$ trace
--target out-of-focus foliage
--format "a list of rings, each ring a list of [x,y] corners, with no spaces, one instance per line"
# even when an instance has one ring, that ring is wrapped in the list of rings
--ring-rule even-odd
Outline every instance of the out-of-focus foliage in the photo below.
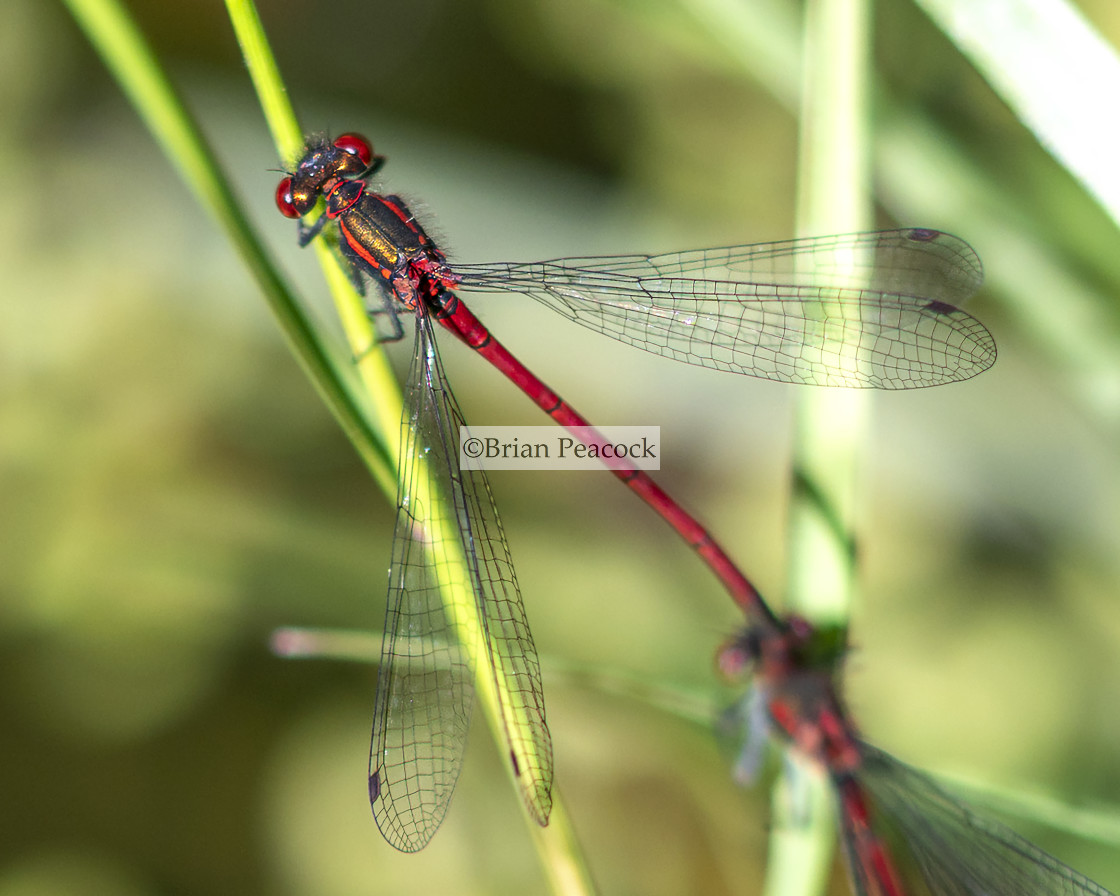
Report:
[[[10,0],[0,34],[0,157],[6,176],[0,316],[0,708],[0,894],[523,892],[545,889],[499,760],[485,736],[474,738],[448,823],[422,855],[398,856],[381,842],[369,816],[363,783],[375,670],[361,664],[280,661],[267,651],[269,632],[280,624],[373,628],[381,623],[392,513],[282,346],[249,279],[177,181],[59,7]],[[868,738],[915,764],[1053,792],[1071,803],[1119,802],[1120,470],[1116,381],[1120,237],[1114,224],[1031,136],[925,16],[906,1],[881,0],[876,11],[876,173],[884,220],[949,229],[975,243],[992,284],[974,304],[1001,344],[998,366],[971,384],[879,399],[867,462],[863,592],[847,681]],[[261,13],[307,127],[363,130],[389,158],[384,183],[406,196],[455,258],[479,260],[647,250],[782,238],[792,229],[797,7],[779,0],[751,1],[741,31],[704,20],[716,4],[527,0],[313,3],[261,3]],[[507,473],[493,476],[540,651],[593,673],[605,667],[717,693],[710,655],[737,618],[693,557],[607,475]],[[762,876],[767,788],[739,793],[710,734],[632,698],[608,695],[545,671],[558,778],[604,893],[753,892]],[[704,372],[639,355],[507,298],[480,305],[498,335],[594,421],[660,424],[667,453],[660,481],[710,525],[771,597],[781,596],[790,388]],[[271,204],[277,167],[226,23],[217,10],[145,0],[132,6],[220,152],[252,213],[310,298],[323,294],[310,259]],[[443,356],[469,419],[486,424],[540,423],[539,413],[475,359],[449,345]],[[1116,851],[1040,828],[1023,831],[1111,889],[1120,886]],[[1113,43],[1120,42],[1120,9],[1103,0],[1079,4]]]

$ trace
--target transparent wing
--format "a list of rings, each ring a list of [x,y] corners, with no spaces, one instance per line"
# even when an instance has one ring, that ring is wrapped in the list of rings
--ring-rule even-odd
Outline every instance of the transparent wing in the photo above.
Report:
[[[545,720],[539,667],[506,542],[487,481],[480,471],[459,471],[457,444],[462,417],[445,382],[428,317],[420,315],[406,393],[409,405],[402,426],[402,450],[396,526],[385,629],[372,735],[369,786],[374,817],[387,842],[404,851],[417,851],[431,839],[446,813],[460,771],[473,703],[476,662],[489,664],[515,773],[525,802],[540,823],[546,823],[551,806],[551,743]]]
[[[904,882],[905,893],[927,893],[937,896],[1112,896],[1109,892],[1019,836],[1006,827],[975,812],[940,788],[931,778],[867,744],[863,745],[864,763],[856,776],[881,824]],[[855,861],[849,863],[858,892],[867,896],[878,896],[880,891]],[[858,833],[851,830],[850,819],[844,819],[847,841]]]
[[[639,348],[688,363],[790,383],[894,389],[917,388],[967,379],[992,366],[997,355],[994,340],[983,324],[956,306],[978,290],[983,272],[975,252],[962,240],[939,231],[912,229],[835,236],[649,256],[575,258],[524,264],[454,265],[460,289],[524,292],[571,320]]]

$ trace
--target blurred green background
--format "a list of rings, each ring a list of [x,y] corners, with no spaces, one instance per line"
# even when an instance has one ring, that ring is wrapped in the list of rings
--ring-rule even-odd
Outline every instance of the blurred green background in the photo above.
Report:
[[[32,0],[7,0],[0,30],[0,159],[6,172],[0,350],[0,896],[55,894],[542,892],[547,888],[494,746],[479,726],[447,822],[423,854],[402,857],[381,841],[369,813],[364,783],[375,676],[373,665],[277,659],[267,645],[277,625],[381,627],[393,513],[293,361],[238,259],[187,193],[61,7]],[[904,0],[881,0],[876,9],[876,172],[881,221],[943,228],[970,239],[986,263],[990,283],[972,307],[996,334],[1001,356],[994,370],[967,384],[877,399],[865,466],[861,590],[846,684],[867,738],[917,766],[1108,808],[1120,804],[1120,455],[1120,234],[920,11]],[[453,258],[475,261],[669,249],[786,238],[793,229],[797,3],[748,1],[749,38],[714,32],[680,4],[585,0],[264,0],[259,9],[306,127],[363,131],[389,159],[383,184],[405,196]],[[558,780],[603,893],[755,893],[762,882],[769,789],[736,790],[714,733],[648,704],[578,682],[550,660],[594,675],[611,669],[697,693],[700,706],[730,704],[736,693],[719,685],[710,658],[738,619],[718,586],[674,536],[604,473],[492,474],[545,672]],[[617,345],[507,295],[476,303],[500,338],[595,422],[661,425],[666,455],[659,481],[711,526],[765,593],[781,602],[792,388],[687,368]],[[315,262],[271,204],[279,167],[220,4],[131,3],[284,267],[330,319]],[[479,424],[541,424],[540,414],[484,364],[447,342],[443,358],[469,420]],[[1120,888],[1117,849],[1019,820],[1016,828],[1108,887]],[[1120,7],[1108,0],[1078,4],[1114,44],[1120,42]],[[848,892],[839,861],[832,890]]]

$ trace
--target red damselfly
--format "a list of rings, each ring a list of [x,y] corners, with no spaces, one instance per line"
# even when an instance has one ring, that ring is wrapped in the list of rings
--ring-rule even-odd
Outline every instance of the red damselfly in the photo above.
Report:
[[[434,339],[433,318],[495,366],[557,422],[569,429],[591,425],[503,347],[457,296],[460,291],[512,291],[529,295],[573,321],[657,354],[712,368],[794,383],[898,389],[926,387],[971,378],[995,362],[995,342],[982,324],[955,306],[980,288],[981,263],[967,243],[937,230],[909,229],[658,255],[567,259],[521,264],[450,265],[398,196],[377,194],[367,181],[385,162],[362,136],[347,133],[334,140],[312,138],[295,171],[280,182],[275,199],[283,215],[301,219],[323,198],[327,209],[310,227],[300,222],[300,245],[307,244],[333,220],[357,288],[364,293],[366,277],[379,285],[382,303],[370,312],[387,315],[395,338],[404,334],[398,316],[404,310],[416,317],[416,347],[408,380],[394,553],[370,764],[370,794],[375,816],[386,839],[402,850],[420,849],[444,817],[460,764],[473,693],[469,658],[473,649],[440,607],[446,588],[467,587],[475,596],[482,625],[480,644],[491,662],[513,768],[531,814],[544,824],[550,807],[551,752],[536,657],[505,540],[484,474],[458,470],[455,448],[460,413],[445,379]],[[610,470],[667,521],[705,561],[744,610],[777,624],[753,587],[709,533],[645,473],[614,466]],[[447,543],[456,538],[466,566],[450,571],[438,562],[432,532]],[[415,500],[418,494],[447,496],[447,502]]]
[[[796,616],[780,622],[777,628],[769,616],[758,625],[752,623],[721,649],[717,662],[731,677],[748,668],[754,672],[753,689],[745,715],[749,735],[741,766],[747,778],[757,766],[767,730],[779,734],[800,756],[821,767],[831,781],[840,822],[841,836],[853,888],[861,896],[1113,896],[1103,888],[995,821],[983,816],[948,793],[929,777],[861,740],[839,694],[837,676],[844,645],[842,630],[818,629]]]

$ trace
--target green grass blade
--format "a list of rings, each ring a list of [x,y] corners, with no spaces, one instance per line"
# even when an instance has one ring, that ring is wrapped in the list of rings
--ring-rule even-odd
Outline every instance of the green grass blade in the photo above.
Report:
[[[371,397],[376,397],[374,404],[375,422],[385,441],[393,461],[392,488],[385,492],[391,501],[396,501],[396,461],[399,456],[399,423],[402,411],[401,395],[394,374],[380,346],[361,297],[357,293],[341,265],[337,255],[324,239],[317,239],[312,244],[325,277],[335,306],[362,379]],[[227,11],[280,157],[290,164],[298,158],[304,142],[304,133],[299,125],[255,6],[247,0],[226,0]],[[321,202],[314,213],[322,212]]]
[[[1039,235],[1053,222],[1038,222],[1039,210],[1007,188],[955,137],[919,106],[901,104],[878,82],[873,87],[877,187],[880,201],[899,221],[932,226],[955,220],[984,257],[987,291],[1005,305],[1011,318],[1042,350],[1080,407],[1100,425],[1114,432],[1120,415],[1120,364],[1112,294],[1096,280],[1111,282],[1108,251],[1086,250],[1097,267],[1097,277],[1087,276],[1054,242]],[[1116,52],[1066,4],[1034,2],[1015,5],[987,0],[922,0],[926,12],[975,59],[1017,115],[1035,114],[1038,121],[1023,121],[1084,184],[1101,205],[1112,212],[1112,187],[1120,173],[1109,163],[1120,151],[1116,117],[1102,114],[1117,91]],[[699,23],[711,45],[721,47],[746,79],[762,84],[789,109],[795,109],[803,88],[794,77],[804,49],[797,42],[797,23],[792,6],[771,2],[737,6],[718,0],[680,0],[676,7],[690,15],[678,15],[670,24],[679,30]],[[1020,25],[1014,38],[980,29],[999,11],[1013,10],[1018,18],[1061,20],[1062,43],[1033,45],[1040,29]],[[998,72],[998,59],[1011,45],[1038,50],[1035,55],[1016,53],[1012,61],[1026,68],[1025,79],[1046,76],[1046,89],[1041,97],[1021,96],[1023,87],[995,85],[997,78],[1011,80],[1012,65]],[[758,28],[768,48],[764,54],[729,47],[729,36]],[[1060,121],[1061,106],[1079,116],[1069,132],[1050,134],[1049,123]],[[1068,145],[1070,135],[1096,129],[1093,140]],[[1094,68],[1096,82],[1088,79],[1081,66]],[[1066,59],[1084,54],[1086,63]],[[1064,85],[1054,93],[1049,84]],[[1032,112],[1036,105],[1048,113]]]
[[[291,159],[298,153],[303,138],[257,13],[250,0],[226,0],[229,14],[262,106],[281,155]],[[351,348],[360,359],[358,365],[371,394],[394,394],[395,402],[381,402],[383,427],[401,418],[401,402],[393,375],[375,339],[364,304],[343,272],[334,253],[321,238],[314,243]],[[550,823],[545,829],[526,819],[536,848],[555,893],[593,893],[591,878],[562,799],[554,788]],[[433,531],[430,544],[440,546],[440,555],[431,559],[435,567],[448,572],[444,580],[444,609],[462,645],[483,645],[477,599],[467,584],[472,580],[462,551],[453,548],[462,544],[456,533]],[[505,676],[492,674],[485,655],[474,656],[477,691],[492,734],[501,751],[505,740],[503,720],[498,698]],[[419,506],[447,505],[448,496],[428,492],[429,477],[416,475],[412,487],[422,489],[410,497]],[[519,704],[512,694],[503,694],[502,703],[514,712]],[[432,512],[432,521],[453,520],[454,514]],[[419,455],[412,462],[422,467],[426,459]],[[393,453],[399,456],[400,442],[393,444]],[[510,780],[517,789],[510,767]]]
[[[383,489],[395,493],[395,469],[386,432],[372,421],[369,402],[345,363],[337,357],[284,281],[240,207],[198,127],[130,18],[116,0],[63,0],[185,182],[212,216],[217,220],[254,275],[296,356]]]
[[[353,351],[360,356],[361,383],[353,374],[353,364],[337,357],[286,285],[242,211],[197,126],[125,10],[113,0],[63,0],[177,170],[208,211],[218,220],[261,286],[295,353],[390,501],[395,502],[401,407],[399,390],[380,350],[370,350],[375,341],[364,309],[337,260],[326,247],[318,247],[336,302]],[[243,44],[282,156],[293,158],[302,140],[252,5],[230,1],[230,14]],[[551,857],[546,869],[558,893],[592,893],[589,877],[565,811],[555,799],[552,826],[535,834],[539,854]]]
[[[1110,214],[1120,224],[1120,129],[1111,105],[1120,93],[1120,56],[1069,1],[1053,0],[918,0],[918,4],[935,21],[1037,138]]]
[[[714,693],[710,687],[698,688],[667,680],[655,680],[624,670],[601,665],[593,666],[542,655],[541,661],[551,680],[559,685],[617,698],[707,730],[726,707],[721,694]],[[999,786],[963,774],[938,772],[934,776],[953,792],[976,804],[1011,818],[1022,819],[1108,846],[1120,847],[1120,807],[1107,805],[1092,808],[1072,805],[1067,801],[1017,787],[1013,789]],[[275,630],[272,641],[274,653],[292,659],[326,659],[346,662],[377,663],[380,658],[381,632],[291,627]]]

